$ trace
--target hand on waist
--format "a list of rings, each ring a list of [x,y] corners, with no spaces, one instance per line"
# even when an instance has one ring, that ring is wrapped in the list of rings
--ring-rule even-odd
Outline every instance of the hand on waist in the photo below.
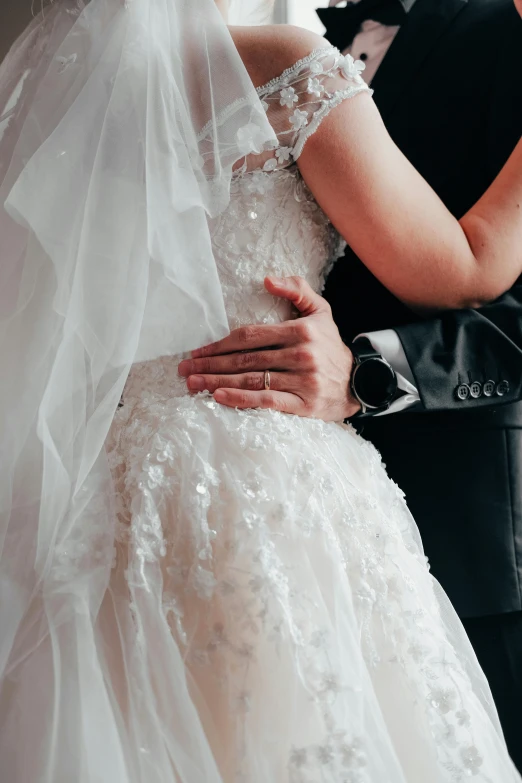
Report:
[[[354,415],[361,407],[349,390],[353,359],[351,352],[342,341],[331,314],[330,305],[299,277],[285,278],[267,278],[264,285],[272,295],[288,299],[299,310],[300,318],[277,325],[253,325],[237,329],[221,341],[193,352],[191,359],[181,362],[179,372],[187,381],[188,389],[193,392],[207,390],[214,394],[216,401],[229,407],[246,408],[268,408],[301,416],[318,418],[328,421],[341,421]]]

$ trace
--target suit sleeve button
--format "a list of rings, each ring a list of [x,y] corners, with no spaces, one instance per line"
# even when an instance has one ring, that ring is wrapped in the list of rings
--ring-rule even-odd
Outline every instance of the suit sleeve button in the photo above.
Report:
[[[482,395],[482,383],[476,381],[470,384],[470,395],[473,399],[477,399],[481,397]]]
[[[466,384],[460,384],[456,389],[456,395],[459,400],[464,401],[468,399],[470,395],[470,387]]]
[[[500,397],[504,396],[509,392],[510,388],[509,383],[505,380],[503,380],[498,383],[496,387],[496,395]]]
[[[492,397],[494,395],[496,386],[495,382],[491,380],[489,380],[484,383],[483,390],[483,392],[484,396],[488,397]]]

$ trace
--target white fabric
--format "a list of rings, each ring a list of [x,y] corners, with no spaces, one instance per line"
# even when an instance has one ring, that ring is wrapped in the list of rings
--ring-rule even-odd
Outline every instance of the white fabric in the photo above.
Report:
[[[3,777],[10,783],[306,783],[320,779],[323,783],[448,783],[473,777],[479,783],[521,783],[507,755],[488,687],[459,623],[429,575],[417,532],[399,491],[386,475],[375,450],[348,427],[263,411],[234,411],[219,406],[207,395],[190,396],[177,372],[179,357],[167,356],[134,364],[125,386],[123,407],[116,413],[106,442],[115,495],[100,495],[98,504],[80,488],[77,503],[85,503],[82,522],[67,539],[32,540],[52,562],[48,579],[32,588],[16,546],[31,560],[21,509],[5,549],[17,567],[3,559],[2,632],[19,611],[31,606],[8,657],[0,694],[0,753]],[[232,179],[230,205],[210,221],[211,241],[229,324],[281,322],[290,316],[288,303],[268,295],[262,284],[265,274],[300,274],[318,291],[330,264],[343,245],[292,165],[310,132],[337,103],[367,89],[353,62],[328,49],[315,52],[258,92],[279,135],[276,151],[252,160]],[[80,377],[74,405],[85,406],[86,386]]]
[[[377,415],[381,416],[399,412],[405,410],[420,401],[420,396],[408,361],[397,332],[391,329],[387,329],[358,335],[368,338],[376,351],[384,357],[396,372],[399,389],[406,393],[392,403],[387,410]]]

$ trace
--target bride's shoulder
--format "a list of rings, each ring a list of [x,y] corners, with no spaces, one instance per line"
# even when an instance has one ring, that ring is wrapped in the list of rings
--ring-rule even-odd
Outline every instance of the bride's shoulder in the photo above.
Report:
[[[241,27],[231,28],[232,36],[241,57],[256,87],[262,86],[279,76],[286,70],[318,49],[329,48],[329,44],[325,39],[311,31],[292,25],[265,25],[256,27]]]

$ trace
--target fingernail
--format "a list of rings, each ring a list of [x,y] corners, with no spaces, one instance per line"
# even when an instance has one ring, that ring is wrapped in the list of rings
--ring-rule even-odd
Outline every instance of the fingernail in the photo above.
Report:
[[[277,285],[277,284],[281,285],[285,282],[284,278],[279,277],[275,276],[268,276],[268,280],[272,283]]]
[[[206,389],[205,378],[202,376],[195,375],[191,376],[187,379],[187,385],[190,390],[195,391],[202,391]]]
[[[190,362],[186,360],[185,360],[180,363],[178,367],[178,371],[179,375],[184,376],[188,376],[190,373]]]
[[[219,389],[214,392],[214,398],[217,402],[221,403],[225,403],[229,400],[229,395],[227,391],[222,389]]]

